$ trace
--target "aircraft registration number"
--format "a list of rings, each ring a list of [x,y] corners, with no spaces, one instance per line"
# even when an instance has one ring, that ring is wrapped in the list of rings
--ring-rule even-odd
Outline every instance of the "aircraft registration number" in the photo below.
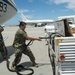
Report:
[[[2,2],[0,2],[0,12],[6,12],[7,10],[7,4]]]

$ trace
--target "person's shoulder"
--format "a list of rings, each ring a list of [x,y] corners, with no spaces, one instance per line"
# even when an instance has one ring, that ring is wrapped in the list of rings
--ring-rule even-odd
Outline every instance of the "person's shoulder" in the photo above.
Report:
[[[22,29],[18,29],[17,34],[24,34],[25,33]]]
[[[20,29],[18,29],[17,32],[24,32]]]

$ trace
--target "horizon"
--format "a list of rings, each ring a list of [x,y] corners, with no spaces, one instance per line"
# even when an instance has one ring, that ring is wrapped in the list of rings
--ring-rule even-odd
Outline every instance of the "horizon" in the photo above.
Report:
[[[75,1],[67,0],[21,0],[17,1],[19,0],[14,0],[15,3],[17,7],[18,11],[16,15],[4,24],[9,24],[7,25],[11,24],[12,25],[19,24],[19,21],[22,21],[21,17],[21,13],[22,13],[30,20],[37,20],[41,19],[39,20],[48,19],[57,20],[59,16],[62,16],[75,15]]]

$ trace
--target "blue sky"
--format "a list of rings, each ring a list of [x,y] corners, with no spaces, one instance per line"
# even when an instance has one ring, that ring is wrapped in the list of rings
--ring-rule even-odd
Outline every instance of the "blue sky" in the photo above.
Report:
[[[16,15],[16,16],[13,17],[13,18],[6,22],[6,24],[11,25],[19,24],[19,22],[17,22],[22,20],[21,17],[21,13],[23,13],[28,19],[32,20],[36,19],[34,20],[43,19],[48,19],[57,20],[57,17],[62,16],[75,15],[75,0],[14,0],[15,3],[17,7],[18,11]]]

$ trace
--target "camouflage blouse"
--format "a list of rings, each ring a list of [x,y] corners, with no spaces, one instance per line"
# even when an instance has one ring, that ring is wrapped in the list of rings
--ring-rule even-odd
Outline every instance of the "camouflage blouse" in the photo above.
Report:
[[[27,33],[21,29],[17,29],[19,30],[16,32],[13,44],[14,47],[19,47],[24,45],[26,41],[25,36],[27,36]]]

